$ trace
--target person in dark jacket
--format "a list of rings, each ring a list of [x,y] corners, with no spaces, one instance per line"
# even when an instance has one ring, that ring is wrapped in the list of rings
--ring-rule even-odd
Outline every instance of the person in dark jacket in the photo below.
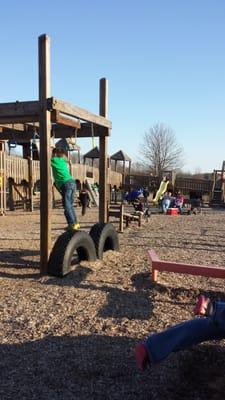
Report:
[[[82,189],[80,191],[79,196],[79,200],[82,207],[82,215],[83,217],[86,213],[87,207],[90,207],[90,197],[89,193],[85,184],[84,184]]]
[[[147,187],[143,187],[143,192],[144,202],[144,206],[147,207],[148,207],[148,203],[149,189],[148,191]]]

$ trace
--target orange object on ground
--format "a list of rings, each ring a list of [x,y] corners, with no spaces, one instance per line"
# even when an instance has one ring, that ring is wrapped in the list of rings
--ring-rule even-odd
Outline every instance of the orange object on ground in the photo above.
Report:
[[[178,215],[178,208],[168,208],[167,213],[167,215]]]

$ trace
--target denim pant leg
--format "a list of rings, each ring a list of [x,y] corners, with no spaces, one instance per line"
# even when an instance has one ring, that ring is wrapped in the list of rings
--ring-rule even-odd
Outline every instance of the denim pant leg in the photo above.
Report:
[[[74,198],[76,185],[75,184],[73,181],[68,181],[63,185],[61,189],[62,191],[62,201],[64,209],[64,214],[66,218],[68,224],[73,224],[77,223],[76,212],[75,214],[74,203]]]
[[[167,210],[170,206],[170,200],[168,199],[166,199],[162,201],[162,208],[164,213],[166,213]]]
[[[162,332],[154,334],[148,337],[145,343],[147,349],[149,353],[150,358],[154,364],[155,363],[159,362],[167,357],[170,353],[175,352],[186,349],[193,345],[206,341],[211,340],[217,340],[225,338],[225,330],[221,328],[217,325],[209,318],[203,318],[199,317],[182,323],[174,326]]]
[[[213,323],[222,329],[224,329],[225,331],[225,302],[218,301],[214,301],[216,302],[213,302],[213,306],[214,310],[212,316],[211,316]]]

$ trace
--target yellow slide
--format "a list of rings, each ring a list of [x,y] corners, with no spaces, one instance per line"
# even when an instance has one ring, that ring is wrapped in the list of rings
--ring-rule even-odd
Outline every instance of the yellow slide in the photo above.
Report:
[[[158,204],[159,201],[161,197],[166,191],[168,186],[169,180],[168,181],[162,180],[160,184],[160,186],[156,194],[154,200],[153,198],[153,202],[155,205]]]

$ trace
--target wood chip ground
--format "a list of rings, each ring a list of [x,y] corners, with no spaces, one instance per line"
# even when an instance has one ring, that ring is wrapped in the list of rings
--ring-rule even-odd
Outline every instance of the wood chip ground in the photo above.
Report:
[[[223,400],[225,395],[225,341],[209,342],[172,355],[160,364],[142,374],[137,371],[133,355],[134,345],[148,335],[192,317],[192,312],[197,296],[202,293],[212,298],[225,300],[224,280],[161,272],[157,285],[151,282],[147,250],[153,248],[162,259],[209,265],[214,264],[225,265],[225,211],[208,211],[200,215],[180,216],[153,215],[140,229],[135,222],[119,236],[120,252],[106,252],[103,260],[92,263],[82,262],[73,273],[62,279],[51,277],[39,278],[39,213],[11,212],[0,220],[0,399],[59,400],[101,400],[105,399],[132,400],[187,400]],[[62,233],[65,226],[63,209],[55,209],[52,230],[54,240]],[[88,232],[97,219],[97,211],[94,207],[82,218],[78,207],[77,211],[83,229]]]

